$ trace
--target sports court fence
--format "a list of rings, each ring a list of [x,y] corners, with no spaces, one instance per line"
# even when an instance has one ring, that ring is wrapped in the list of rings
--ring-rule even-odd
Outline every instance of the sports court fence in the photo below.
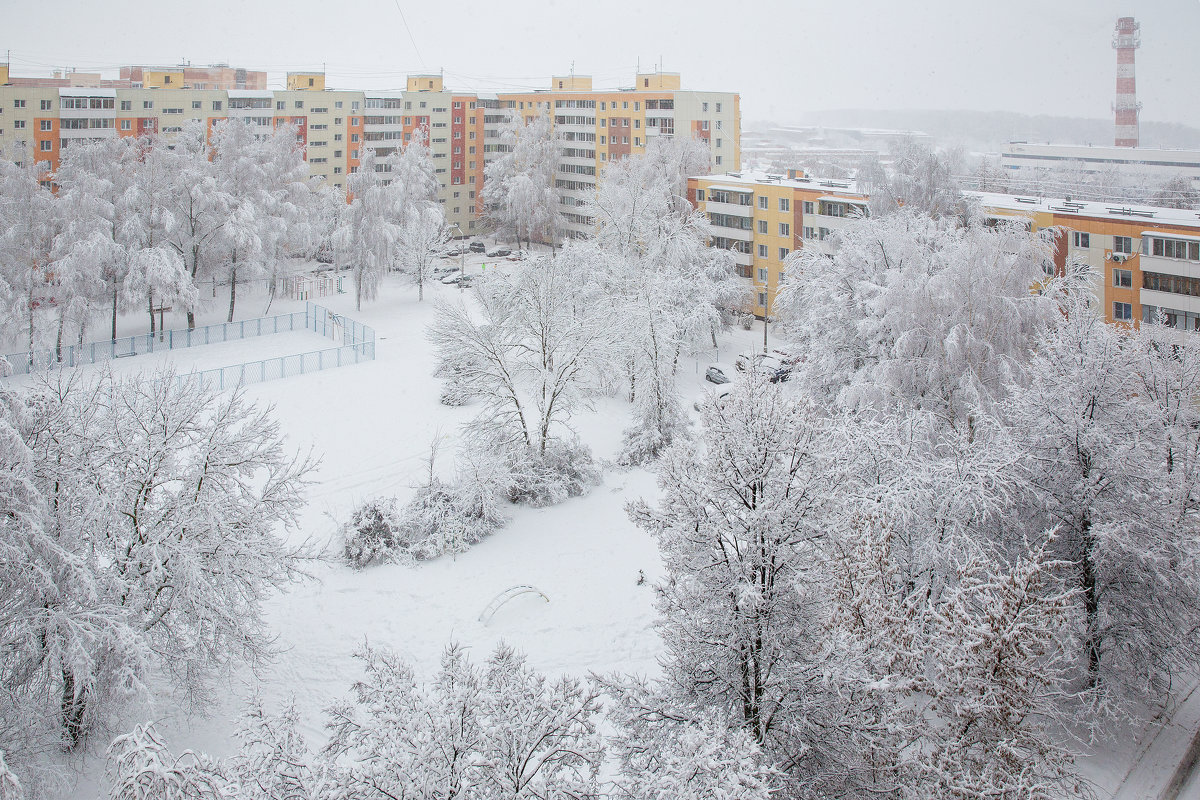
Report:
[[[191,373],[222,389],[288,377],[358,363],[375,358],[375,333],[372,328],[308,301],[305,311],[181,330],[171,330],[105,341],[64,346],[60,351],[50,348],[4,356],[14,374],[26,374],[42,369],[93,364],[124,357],[226,342],[306,329],[339,342],[341,346]]]

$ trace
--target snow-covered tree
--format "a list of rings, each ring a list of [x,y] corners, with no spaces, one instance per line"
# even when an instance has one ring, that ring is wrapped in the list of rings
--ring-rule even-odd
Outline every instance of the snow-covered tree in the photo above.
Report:
[[[278,714],[270,714],[264,707],[260,698],[253,698],[241,717],[234,734],[239,743],[239,750],[225,765],[225,772],[238,786],[240,800],[319,800],[329,796],[330,787],[324,765],[309,748],[299,728],[299,718],[294,700],[289,701]]]
[[[840,695],[831,674],[837,651],[827,634],[829,609],[821,566],[828,515],[823,508],[839,495],[838,474],[823,461],[829,449],[821,422],[812,409],[792,403],[776,386],[753,378],[738,385],[722,406],[704,409],[704,431],[697,444],[673,446],[662,458],[658,478],[663,493],[657,509],[640,503],[629,510],[636,523],[659,538],[667,573],[658,588],[659,628],[667,650],[664,665],[667,692],[699,710],[712,708],[738,722],[771,759],[818,782],[838,774],[843,782],[855,757],[850,726],[842,726],[847,706],[859,701],[857,692]]]
[[[556,243],[560,220],[554,183],[561,155],[561,136],[554,127],[548,113],[542,113],[526,121],[517,114],[502,128],[501,143],[505,153],[485,167],[485,181],[480,196],[488,216],[498,232],[519,242],[524,238],[527,245],[534,239]]]
[[[51,270],[55,235],[58,222],[54,197],[41,181],[48,178],[46,163],[33,160],[29,153],[13,151],[0,156],[0,302],[7,331],[21,331],[31,357],[38,343],[39,307],[53,292]]]
[[[892,146],[890,154],[891,166],[886,170],[880,169],[876,161],[874,173],[868,176],[870,187],[870,209],[873,216],[884,216],[904,207],[937,217],[961,214],[963,210],[962,193],[956,175],[962,174],[962,153],[957,150],[939,152],[911,139],[903,139]]]
[[[283,220],[274,219],[274,199],[267,185],[267,148],[257,139],[248,122],[234,119],[218,123],[213,129],[213,168],[217,190],[223,193],[227,204],[226,217],[217,244],[223,279],[227,273],[230,289],[230,300],[227,321],[233,322],[239,280],[251,280],[267,273],[266,262],[271,240],[282,237]]]
[[[411,281],[418,286],[418,300],[423,300],[424,285],[433,279],[433,270],[449,237],[445,224],[444,214],[437,203],[428,203],[422,208],[413,208],[406,212],[397,232],[397,252],[399,265]]]
[[[330,740],[324,752],[337,764],[334,777],[345,800],[385,797],[443,798],[478,797],[487,800],[590,796],[596,792],[596,774],[602,755],[596,724],[599,711],[596,693],[570,677],[551,682],[527,666],[523,657],[503,644],[497,647],[483,670],[471,664],[462,648],[452,644],[443,654],[437,679],[425,685],[418,681],[411,667],[392,653],[365,648],[362,652],[367,675],[354,685],[354,702],[337,705],[330,711]]]
[[[151,309],[151,318],[155,308],[179,305],[188,310],[194,309],[198,303],[198,291],[177,251],[167,246],[158,246],[150,248],[136,250],[128,260],[129,266],[122,287],[124,297],[131,303],[144,300]],[[155,330],[152,321],[151,334]]]
[[[543,504],[581,493],[592,479],[589,455],[568,439],[570,416],[602,380],[602,368],[610,354],[613,332],[606,317],[606,305],[598,289],[582,279],[581,264],[562,255],[523,262],[507,272],[495,275],[479,284],[473,311],[461,302],[439,304],[439,314],[428,335],[444,368],[455,372],[457,385],[485,402],[482,412],[470,423],[470,432],[483,449],[507,461],[513,481],[509,496]]]
[[[169,221],[166,232],[166,242],[180,254],[194,284],[209,276],[214,279],[224,227],[229,222],[234,203],[226,188],[218,178],[213,161],[213,154],[204,124],[190,120],[178,135],[171,150],[163,150],[160,145],[153,148],[162,159],[168,182],[166,190],[161,196],[164,202],[163,214]],[[189,330],[195,326],[194,312],[190,309],[187,313]]]
[[[1070,297],[1064,314],[1048,327],[1028,369],[1027,386],[1014,387],[1004,412],[1024,456],[1019,464],[1025,513],[1059,531],[1056,555],[1071,565],[1081,607],[1078,664],[1090,685],[1106,698],[1144,698],[1147,692],[1163,691],[1172,674],[1200,663],[1200,648],[1190,631],[1200,624],[1200,590],[1190,576],[1200,552],[1196,513],[1200,444],[1195,406],[1200,389],[1200,357],[1193,343],[1155,325],[1133,335],[1106,324],[1083,290]]]
[[[115,739],[108,749],[108,775],[110,783],[109,800],[232,800],[238,796],[237,789],[221,774],[219,765],[210,757],[188,750],[176,755],[169,750],[152,725],[138,726],[132,731]]]
[[[886,217],[873,217],[848,228],[832,259],[806,247],[791,255],[776,307],[785,335],[805,358],[796,371],[794,383],[812,394],[818,402],[851,409],[884,408],[894,405],[930,411],[951,426],[970,425],[971,406],[991,407],[1004,395],[1006,383],[1029,357],[1044,322],[1059,313],[1052,299],[1031,290],[1047,279],[1047,265],[1051,264],[1051,240],[1009,227],[964,226],[905,208]]]
[[[356,288],[356,308],[360,310],[364,300],[373,300],[377,295],[384,276],[391,265],[392,251],[397,234],[398,215],[390,192],[381,172],[377,170],[374,150],[365,147],[359,170],[349,178],[350,205],[339,223],[335,236],[339,250],[347,256]]]
[[[736,305],[746,290],[734,276],[732,256],[724,249],[707,246],[713,230],[702,213],[695,211],[685,196],[687,172],[708,162],[708,148],[693,139],[653,139],[645,154],[610,165],[586,213],[596,219],[595,238],[566,256],[590,263],[591,279],[603,285],[613,307],[613,324],[624,347],[621,357],[628,370],[630,400],[635,401],[637,420],[627,434],[622,460],[637,464],[658,455],[687,424],[675,389],[679,358],[714,336],[720,324],[720,308]]]
[[[13,461],[14,485],[35,487],[40,499],[20,499],[22,509],[0,529],[10,569],[0,574],[0,593],[10,601],[0,608],[0,637],[6,644],[2,716],[14,706],[52,724],[67,747],[78,745],[95,722],[103,719],[113,699],[143,691],[142,681],[151,668],[162,669],[191,700],[204,698],[211,675],[237,659],[256,663],[270,655],[271,636],[262,623],[261,603],[268,592],[297,575],[297,552],[282,545],[275,527],[294,523],[309,461],[285,455],[276,423],[237,394],[216,394],[197,379],[164,374],[124,379],[48,378],[32,392],[4,395],[4,412],[29,454]]]

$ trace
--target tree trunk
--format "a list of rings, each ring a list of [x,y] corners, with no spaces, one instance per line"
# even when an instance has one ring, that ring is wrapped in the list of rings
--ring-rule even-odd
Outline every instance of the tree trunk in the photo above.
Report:
[[[65,734],[64,749],[73,749],[80,744],[84,737],[84,717],[86,709],[86,689],[81,686],[77,692],[73,673],[65,667],[62,671],[61,720]]]
[[[115,340],[117,337],[118,296],[118,286],[114,280],[112,311],[112,318],[111,339]]]
[[[1084,594],[1085,604],[1085,624],[1084,647],[1087,655],[1089,687],[1095,689],[1100,685],[1100,655],[1101,637],[1098,627],[1099,588],[1097,579],[1094,548],[1096,544],[1089,512],[1085,512],[1081,524],[1081,561],[1080,584]]]
[[[231,271],[231,280],[229,312],[227,322],[232,323],[234,319],[235,304],[236,296],[237,273],[236,262],[236,254]]]
[[[55,349],[56,357],[56,362],[61,363],[62,359],[62,342],[65,323],[65,312],[60,308],[58,329],[56,336],[56,345]]]
[[[152,293],[148,293],[147,302],[148,300],[148,311],[150,319],[150,333],[152,338],[156,331],[153,300]]]

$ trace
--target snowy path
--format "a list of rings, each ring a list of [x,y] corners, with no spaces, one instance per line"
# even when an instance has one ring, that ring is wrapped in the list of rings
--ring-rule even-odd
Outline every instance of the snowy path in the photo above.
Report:
[[[1112,796],[1112,800],[1174,800],[1181,797],[1200,798],[1200,784],[1186,782],[1196,758],[1196,747],[1200,740],[1200,680],[1193,680],[1179,702],[1166,713],[1149,724],[1134,760],[1125,777]],[[1181,795],[1181,789],[1189,789],[1190,793]]]

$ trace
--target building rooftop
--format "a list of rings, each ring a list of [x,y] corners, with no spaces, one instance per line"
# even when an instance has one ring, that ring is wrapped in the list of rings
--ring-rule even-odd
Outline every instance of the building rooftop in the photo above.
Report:
[[[988,209],[1021,212],[1028,214],[1041,213],[1068,215],[1098,219],[1127,220],[1139,220],[1174,225],[1200,228],[1200,212],[1193,210],[1089,201],[1075,201],[1068,198],[1043,198],[983,192],[967,191],[964,195],[975,200]]]
[[[849,194],[860,194],[855,181],[850,179],[790,178],[780,174],[757,171],[744,171],[720,174],[693,176],[701,180],[709,180],[719,182],[724,188],[737,190],[742,187],[751,187],[757,184],[769,184],[816,191]]]

